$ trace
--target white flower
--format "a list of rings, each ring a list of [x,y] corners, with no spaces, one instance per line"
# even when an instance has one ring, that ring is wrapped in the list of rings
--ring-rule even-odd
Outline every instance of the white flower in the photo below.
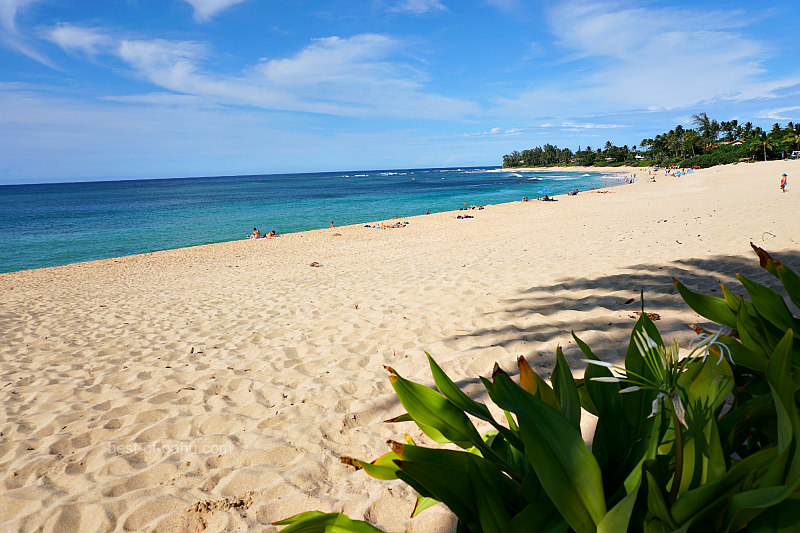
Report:
[[[703,333],[698,334],[690,343],[689,347],[691,351],[690,357],[695,356],[695,351],[702,350],[702,359],[704,362],[710,353],[712,347],[717,349],[720,353],[720,357],[716,364],[718,364],[722,361],[723,357],[727,354],[728,359],[733,362],[731,353],[729,347],[718,340],[721,335],[727,336],[733,331],[729,328],[725,327],[721,327],[715,334]],[[698,344],[693,348],[691,347],[696,343]]]

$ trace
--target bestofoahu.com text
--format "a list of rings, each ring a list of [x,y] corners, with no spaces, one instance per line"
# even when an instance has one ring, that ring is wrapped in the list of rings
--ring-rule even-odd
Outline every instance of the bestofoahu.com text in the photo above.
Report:
[[[174,454],[192,454],[215,455],[223,455],[232,452],[234,447],[230,444],[205,444],[199,445],[191,443],[179,442],[159,442],[130,442],[126,443],[112,442],[108,442],[108,453],[116,455],[122,455],[142,452],[145,453],[155,453],[160,452],[167,455]]]

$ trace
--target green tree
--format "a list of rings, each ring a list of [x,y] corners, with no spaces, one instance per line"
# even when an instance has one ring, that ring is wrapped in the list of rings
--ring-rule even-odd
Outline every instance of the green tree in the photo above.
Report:
[[[759,151],[763,151],[764,161],[767,161],[767,150],[771,151],[774,147],[774,144],[771,140],[766,134],[762,134],[760,137],[752,141],[752,143],[750,147],[750,151],[754,153]]]

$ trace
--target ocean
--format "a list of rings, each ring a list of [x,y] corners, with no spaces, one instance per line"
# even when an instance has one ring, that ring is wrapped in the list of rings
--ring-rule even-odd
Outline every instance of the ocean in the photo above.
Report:
[[[332,220],[338,226],[436,212],[454,210],[473,204],[493,204],[543,196],[542,191],[563,194],[574,189],[587,190],[602,187],[605,179],[616,185],[616,174],[559,171],[537,172],[489,172],[490,167],[336,172],[89,182],[0,186],[0,273],[241,239],[256,227],[263,233],[273,230],[280,234],[329,227]]]

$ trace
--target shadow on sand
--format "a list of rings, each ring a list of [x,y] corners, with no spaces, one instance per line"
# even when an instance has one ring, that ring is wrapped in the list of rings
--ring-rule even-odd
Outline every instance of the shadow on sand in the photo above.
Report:
[[[679,295],[672,282],[673,276],[694,291],[717,296],[722,295],[718,283],[724,283],[737,294],[747,295],[734,274],[739,273],[750,279],[769,286],[781,294],[786,294],[776,279],[760,267],[755,253],[738,256],[721,255],[677,261],[667,264],[637,264],[626,267],[622,273],[592,278],[567,277],[552,285],[529,287],[516,297],[504,300],[502,309],[486,314],[490,321],[503,325],[482,329],[457,336],[472,342],[471,350],[501,346],[515,355],[523,355],[542,375],[549,375],[554,363],[556,346],[561,345],[573,369],[584,367],[578,360],[583,357],[570,336],[571,330],[591,346],[596,355],[607,360],[621,361],[633,326],[641,307],[639,294],[643,292],[646,312],[659,315],[655,322],[665,340],[677,339],[683,348],[694,335],[688,324],[714,326],[692,311]],[[797,272],[800,272],[800,251],[785,251],[771,254]],[[516,369],[506,368],[510,372],[516,373]]]

